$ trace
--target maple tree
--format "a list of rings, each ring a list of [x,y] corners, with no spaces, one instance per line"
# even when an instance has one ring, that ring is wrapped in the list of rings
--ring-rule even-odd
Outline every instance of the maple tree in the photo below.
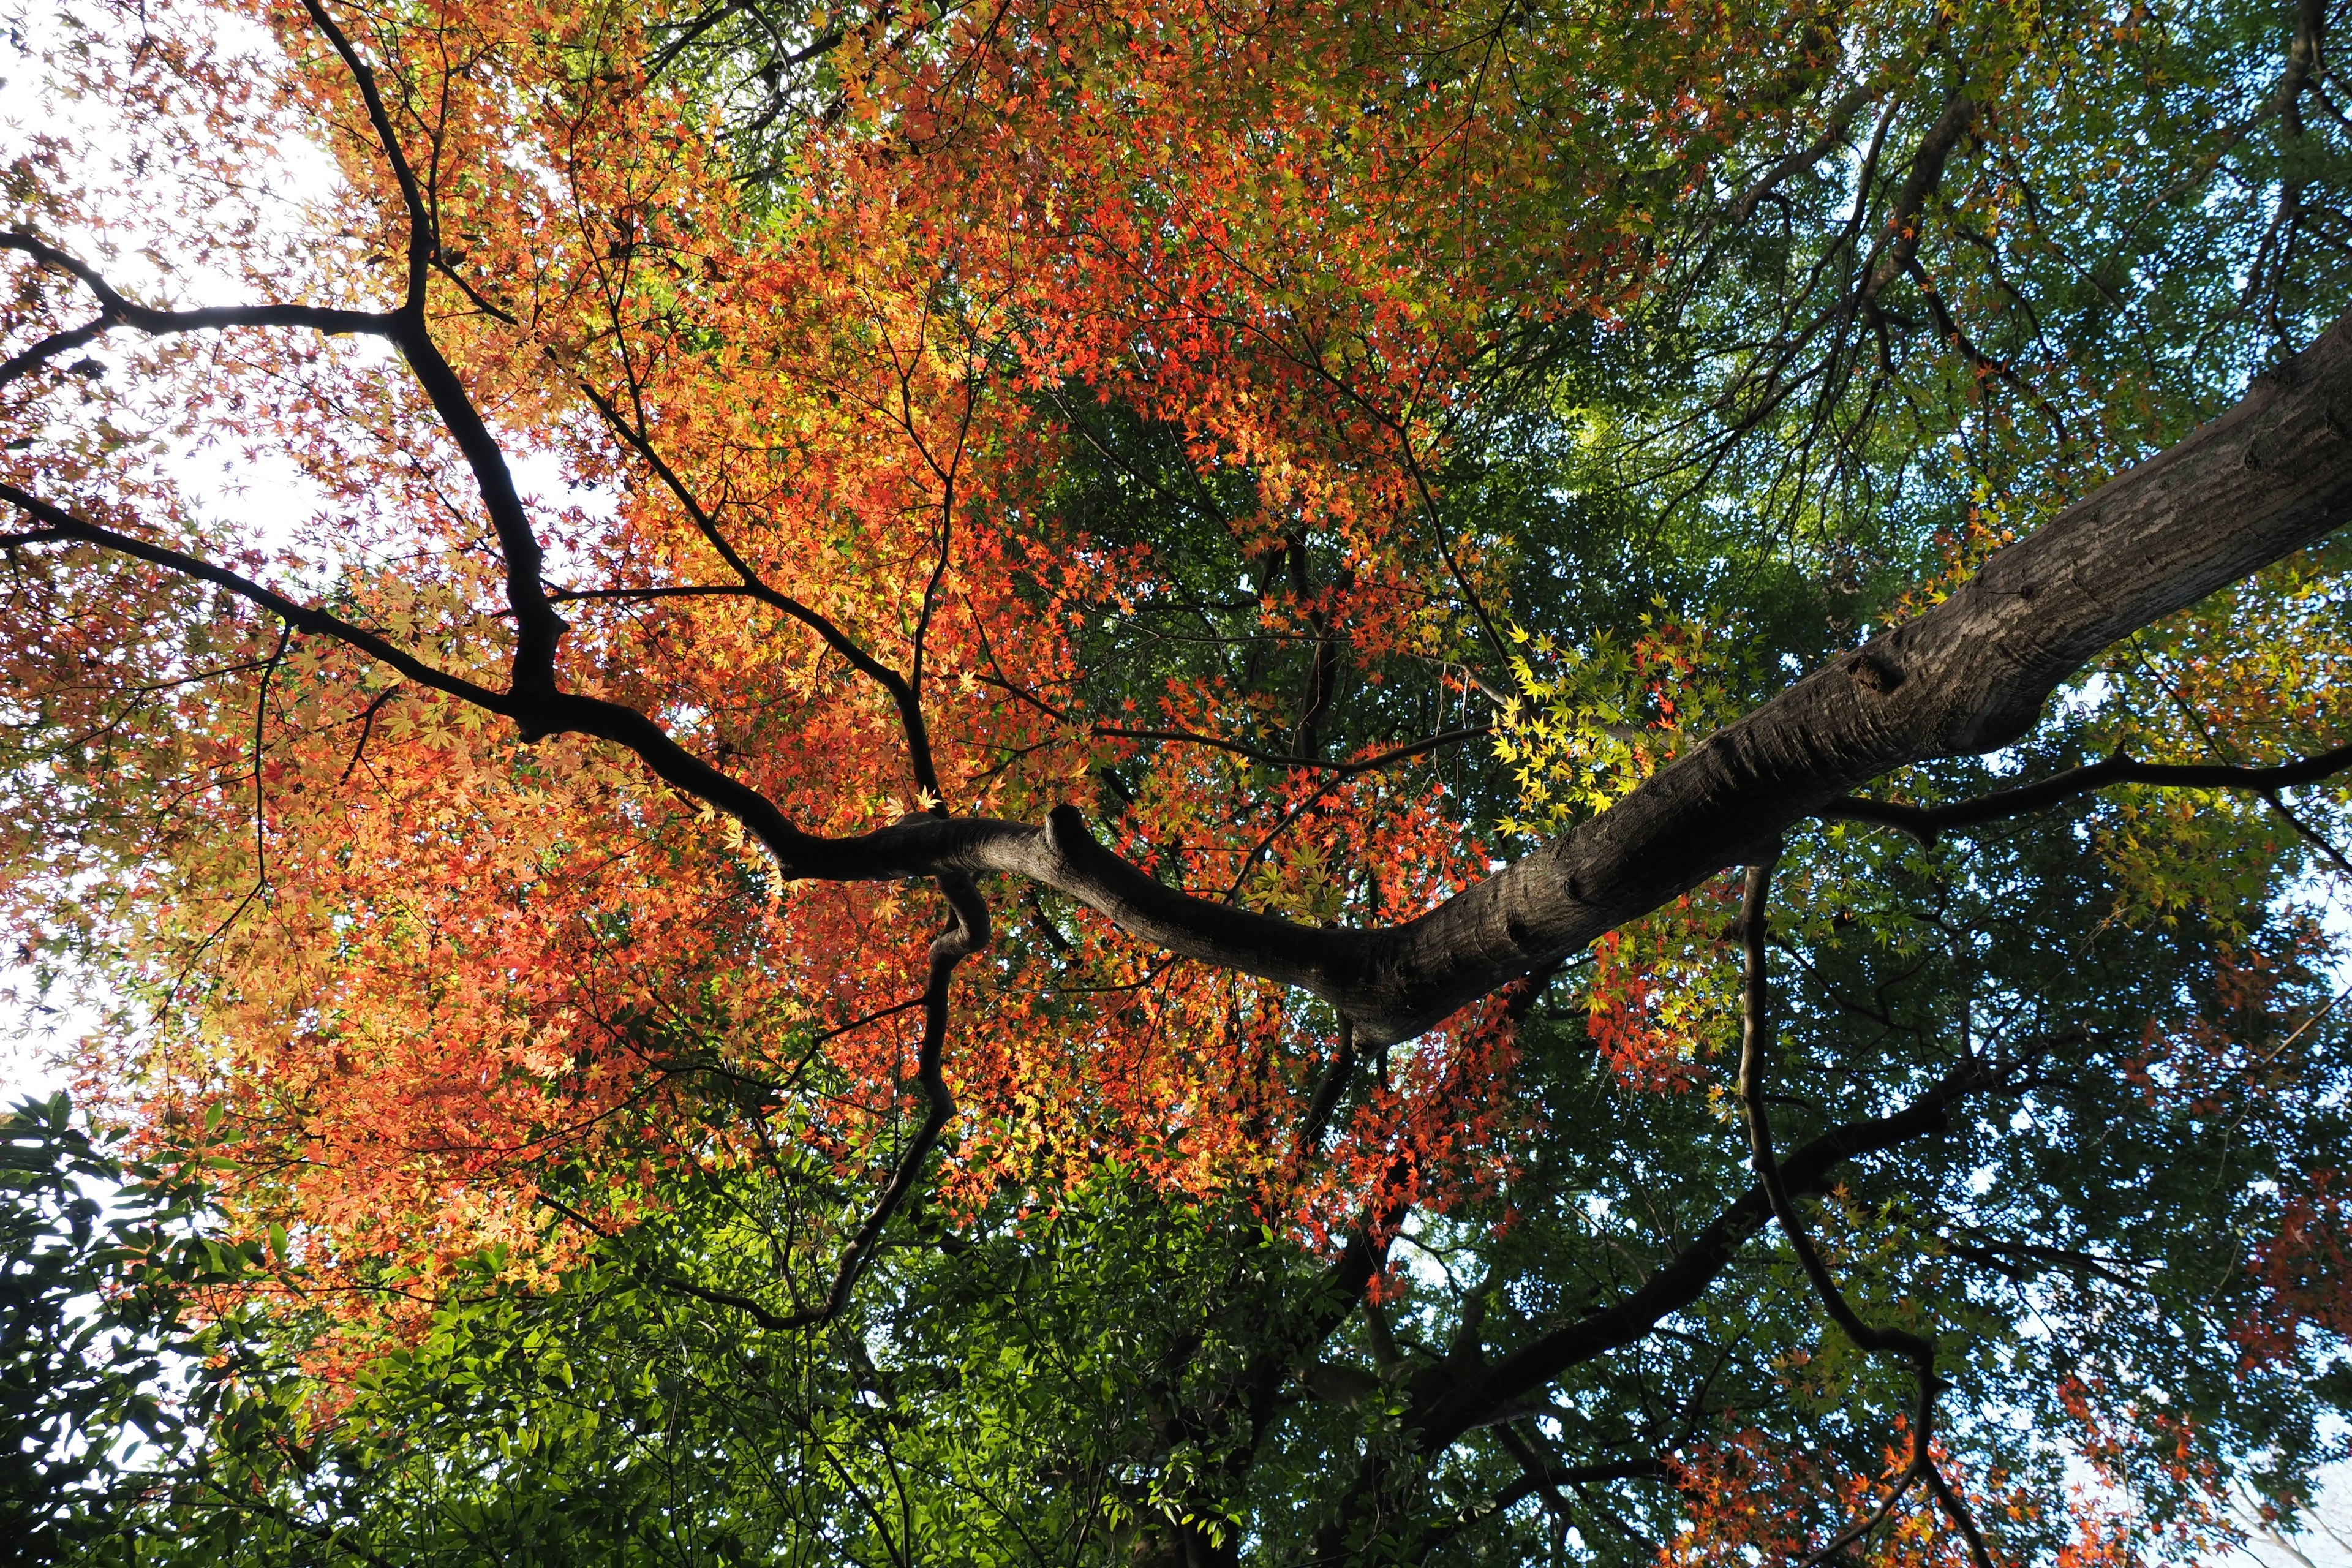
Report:
[[[4,223],[5,910],[33,984],[102,1008],[79,1057],[86,1105],[207,1178],[222,1252],[200,1270],[214,1440],[71,1540],[124,1559],[777,1560],[2132,1562],[2228,1538],[2232,1489],[2291,1515],[2352,1401],[2341,1172],[2352,1166],[2331,896],[2345,860],[2344,521],[2352,510],[2352,126],[2321,0],[2294,5],[1348,5],[302,4],[59,12],[31,48],[67,115],[22,139]],[[61,1111],[13,1134],[55,1150]]]

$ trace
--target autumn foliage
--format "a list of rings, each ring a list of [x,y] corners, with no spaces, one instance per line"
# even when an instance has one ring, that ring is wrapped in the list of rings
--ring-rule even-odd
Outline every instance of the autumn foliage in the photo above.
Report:
[[[566,620],[561,678],[655,715],[813,830],[852,834],[918,810],[1032,818],[1159,745],[1110,814],[1122,847],[1181,885],[1309,920],[1404,918],[1473,880],[1484,863],[1437,787],[1345,767],[1398,748],[1370,746],[1274,780],[1218,742],[1281,718],[1268,695],[1176,678],[1095,708],[1072,633],[1169,590],[1146,542],[1114,545],[1053,514],[1056,464],[1082,438],[1056,405],[1095,399],[1178,427],[1196,463],[1248,467],[1256,493],[1219,521],[1265,571],[1257,616],[1273,635],[1329,637],[1360,667],[1432,655],[1453,628],[1432,577],[1482,569],[1423,521],[1450,408],[1477,397],[1481,352],[1507,321],[1598,314],[1640,281],[1631,232],[1525,233],[1528,206],[1636,210],[1722,115],[1687,84],[1762,68],[1669,7],[1592,36],[1467,99],[1410,81],[1450,24],[1444,12],[1273,22],[1049,5],[850,29],[835,58],[841,95],[803,146],[792,187],[751,186],[695,93],[649,76],[642,26],[619,13],[447,6],[431,25],[352,17],[438,215],[435,324],[478,404],[563,477],[547,542]],[[176,1118],[227,1111],[217,1136],[339,1255],[523,1239],[539,1163],[570,1158],[697,1070],[785,1079],[818,1050],[841,1086],[811,1129],[847,1171],[883,1158],[905,1080],[929,901],[885,888],[778,886],[740,835],[589,745],[533,745],[341,649],[290,640],[221,605],[172,657],[259,668],[268,693],[189,690],[167,742],[108,762],[212,806],[122,900],[160,984],[189,962],[225,979],[152,1069]],[[1050,984],[1021,950],[964,980],[951,1072],[962,1126],[941,1194],[955,1204],[1123,1158],[1196,1190],[1240,1180],[1294,1186],[1283,1140],[1321,1061],[1280,991],[1227,974],[1175,973],[1080,916]],[[420,411],[378,363],[310,340],[280,364],[248,344],[173,348],[191,381],[261,360],[263,388],[223,374],[194,409],[299,464],[321,510],[266,542],[281,571],[356,544],[377,561],[338,590],[361,619],[454,659],[497,658],[496,583],[450,496],[467,488],[457,451],[415,447]],[[205,11],[153,21],[145,61],[101,85],[157,114],[213,96],[223,164],[291,114],[324,128],[342,184],[311,211],[276,295],[357,305],[398,285],[408,218],[351,75],[299,10],[259,13],[287,63],[257,82]],[[1445,1086],[1507,1079],[1475,1016],[1397,1061],[1330,1201],[1360,1202],[1401,1150],[1433,1170],[1509,1100]],[[742,572],[806,608],[919,693],[929,754],[911,767],[899,712],[822,634],[691,596]],[[100,712],[123,697],[69,649],[39,647],[19,679]],[[1285,582],[1290,542],[1331,541],[1330,581]],[[1623,85],[1563,104],[1580,74]]]
[[[547,613],[555,687],[634,710],[807,834],[845,839],[919,816],[1033,823],[1076,805],[1103,845],[1170,889],[1310,926],[1400,924],[1628,795],[1800,668],[1729,587],[1637,602],[1611,626],[1544,626],[1530,578],[1633,571],[1599,556],[1569,571],[1478,511],[1480,455],[1525,426],[1530,448],[1648,450],[1683,427],[1543,379],[1650,353],[1654,302],[1693,287],[1691,219],[1760,148],[1811,142],[1841,62],[1939,58],[1904,6],[1592,6],[1517,29],[1456,4],[886,5],[790,15],[761,78],[682,9],[593,4],[172,4],[55,20],[43,48],[72,111],[23,137],[7,171],[2,479],[89,523],[274,587],[459,680],[502,691]],[[994,925],[946,992],[944,1142],[924,1159],[926,979],[947,905],[919,879],[794,879],[740,815],[585,733],[539,734],[175,563],[41,534],[32,521],[0,578],[0,686],[11,737],[0,901],[30,976],[102,1009],[77,1059],[86,1101],[208,1169],[241,1235],[298,1238],[272,1287],[333,1320],[307,1364],[344,1383],[422,1326],[487,1248],[534,1289],[728,1172],[794,1172],[787,1294],[806,1307],[914,1152],[919,1227],[1049,1218],[1108,1170],[1176,1203],[1234,1204],[1315,1260],[1393,1241],[1418,1210],[1511,1244],[1522,1185],[1604,1117],[1659,1117],[1669,1146],[1737,1131],[1738,887],[1717,878],[1409,1042],[1377,1044],[1297,989],[1163,952],[1066,897],[983,878]],[[2135,1016],[1988,1047],[2022,1095],[2055,1052],[2169,1128],[2231,1119],[2295,1151],[2231,1278],[2231,1351],[2247,1368],[2299,1366],[2352,1337],[2346,1175],[2317,1153],[2344,1037],[2324,1012],[2340,955],[2309,889],[2345,868],[2326,829],[2261,797],[2143,790],[2069,828],[2106,885],[2064,895],[2083,952],[2172,931],[2201,956]],[[2007,536],[2193,422],[2161,381],[1977,347],[2017,287],[1958,263],[1919,297],[1977,486],[1903,544],[1836,533],[1827,488],[1758,479],[1805,572],[1899,575],[1883,615],[1922,611]],[[2321,547],[2142,635],[2038,758],[2276,759],[2342,740],[2340,547]],[[1661,1561],[1801,1561],[1885,1501],[1913,1461],[1903,1380],[1790,1342],[1772,1364],[1792,1408],[1879,1398],[1847,1448],[1885,1458],[1882,1475],[1711,1405],[1661,1469],[1689,1521]],[[2101,1512],[2142,1482],[2225,1534],[2218,1460],[2142,1392],[2090,1381],[2040,1393],[2052,1442],[2097,1460],[2109,1492],[2046,1497],[1940,1434],[1937,1464],[1990,1531],[2073,1531],[2063,1563],[2136,1562],[2137,1526]],[[1921,966],[1998,868],[1904,870],[1899,842],[1845,822],[1782,879],[1789,1005],[1915,1028],[1840,990],[1837,963]],[[2149,13],[1986,20],[1971,157],[2027,159],[2066,70],[2131,74]],[[1875,1235],[1910,1198],[1855,1198],[1839,1179],[1805,1200],[1869,1310],[1912,1321],[1967,1255],[2019,1268],[1963,1225],[1899,1260]],[[1921,1481],[1852,1560],[1958,1564],[1970,1549]],[[446,360],[443,388],[409,340],[319,315],[218,323],[154,315],[233,301],[407,317]],[[1933,221],[2027,225],[2028,181],[1994,174]],[[1923,195],[1868,253],[1913,288]],[[535,532],[544,603],[516,597],[512,494]],[[1965,1000],[1936,1025],[1981,1045],[2024,1014]],[[1567,1038],[1606,1086],[1547,1100]],[[1945,441],[1924,395],[1875,441]],[[1738,494],[1738,470],[1690,462],[1673,484]],[[1757,1297],[1807,1322],[1801,1279],[1785,1270]],[[1932,805],[1960,784],[1925,773],[1881,793]],[[1412,1289],[1393,1261],[1356,1284],[1376,1305]],[[1600,480],[1542,505],[1633,508]],[[1696,419],[1737,416],[1762,381],[1734,383]],[[2087,1302],[2103,1263],[2035,1300]],[[1204,552],[1242,569],[1204,589]]]

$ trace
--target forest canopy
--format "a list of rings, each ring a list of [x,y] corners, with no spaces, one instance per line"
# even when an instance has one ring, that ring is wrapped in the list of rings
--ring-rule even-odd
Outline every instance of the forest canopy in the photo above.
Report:
[[[0,902],[26,1018],[72,1012],[75,1092],[6,1120],[5,1526],[51,1557],[109,1563],[2129,1564],[2191,1560],[2294,1521],[2352,1436],[2352,11],[2325,0],[947,2],[77,0],[12,23],[0,259]]]

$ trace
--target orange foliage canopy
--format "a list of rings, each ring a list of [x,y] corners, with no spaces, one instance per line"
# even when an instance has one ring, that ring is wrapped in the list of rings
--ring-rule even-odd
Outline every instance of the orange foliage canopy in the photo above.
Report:
[[[1162,8],[1021,4],[848,27],[832,49],[827,111],[789,151],[790,171],[751,182],[706,94],[656,69],[643,16],[608,7],[437,5],[427,19],[355,12],[341,21],[429,203],[432,336],[524,471],[562,486],[537,498],[549,576],[566,621],[557,679],[666,724],[813,833],[856,834],[915,810],[1032,819],[1066,800],[1179,886],[1300,917],[1394,921],[1483,871],[1442,789],[1388,766],[1414,745],[1371,745],[1270,776],[1247,751],[1280,698],[1175,675],[1103,712],[1080,668],[1077,633],[1175,588],[1147,542],[1110,543],[1055,512],[1055,489],[1082,426],[1058,412],[1073,399],[1114,403],[1178,430],[1196,463],[1246,467],[1248,504],[1219,520],[1252,555],[1313,533],[1339,562],[1330,582],[1260,587],[1266,631],[1342,644],[1363,667],[1444,653],[1477,552],[1425,526],[1450,409],[1478,396],[1482,361],[1521,325],[1612,304],[1636,287],[1651,205],[1740,116],[1696,90],[1797,53],[1660,5],[1605,29],[1572,30],[1507,75],[1423,86],[1423,63],[1464,41],[1441,8],[1244,17]],[[784,885],[733,825],[592,742],[536,744],[349,649],[288,638],[184,589],[168,630],[174,677],[206,660],[247,671],[243,687],[173,687],[171,720],[96,742],[126,700],[111,644],[142,639],[82,617],[70,643],[15,644],[8,677],[100,746],[107,807],[174,801],[167,854],[114,875],[106,935],[190,1009],[137,1089],[215,1132],[243,1169],[267,1171],[335,1254],[467,1249],[529,1232],[533,1170],[593,1147],[683,1075],[834,1076],[808,1130],[848,1168],[882,1157],[907,1107],[930,898],[888,886]],[[1049,1189],[1106,1158],[1204,1189],[1234,1180],[1299,1192],[1285,1130],[1296,1125],[1330,1047],[1276,987],[1166,963],[1088,917],[1055,939],[1021,934],[962,973],[947,1072],[961,1125],[942,1192],[979,1202],[1006,1181]],[[332,569],[339,612],[446,667],[495,668],[507,657],[497,566],[462,439],[381,359],[301,331],[171,344],[190,417],[299,471],[316,510],[268,523],[124,490],[282,580]],[[398,173],[321,17],[263,6],[266,43],[200,7],[153,15],[137,58],[81,68],[91,87],[135,106],[132,136],[201,139],[185,214],[143,205],[115,220],[26,167],[53,225],[189,247],[287,122],[317,128],[338,176],[229,261],[269,298],[346,310],[398,300],[412,239]],[[1351,1206],[1401,1156],[1473,1181],[1508,1100],[1508,1030],[1475,1011],[1415,1049],[1310,1181]],[[91,866],[50,839],[20,898],[38,901]]]

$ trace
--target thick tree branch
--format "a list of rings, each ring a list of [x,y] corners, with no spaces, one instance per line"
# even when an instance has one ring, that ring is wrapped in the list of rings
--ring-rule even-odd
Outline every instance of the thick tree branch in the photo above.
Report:
[[[1353,1026],[1343,1017],[1340,1022],[1338,1047],[1333,1059],[1317,1087],[1295,1140],[1293,1159],[1302,1161],[1320,1152],[1322,1139],[1331,1118],[1352,1077],[1357,1059]]]
[[[304,10],[349,73],[359,90],[373,134],[394,179],[408,224],[406,284],[404,310],[422,318],[432,258],[437,249],[437,237],[424,190],[402,146],[383,100],[374,71],[362,59],[352,41],[318,0],[301,0]]]
[[[389,333],[472,472],[505,561],[507,595],[519,628],[511,680],[516,691],[537,696],[554,691],[556,650],[567,626],[554,609],[541,578],[543,552],[528,518],[502,450],[458,376],[431,335],[426,311],[433,259],[439,250],[437,225],[423,187],[399,141],[373,69],[319,0],[302,0],[305,11],[345,67],[361,93],[373,133],[399,189],[408,228],[405,292]]]
[[[5,386],[52,360],[100,337],[114,324],[108,316],[101,316],[79,327],[56,333],[35,343],[0,364],[0,386]]]
[[[2311,348],[2260,380],[2236,406],[2161,456],[2119,476],[1990,561],[1943,603],[1810,676],[1664,768],[1611,810],[1414,921],[1385,930],[1310,927],[1169,889],[1094,841],[1075,807],[1055,808],[1042,827],[982,819],[919,818],[845,840],[805,835],[762,795],[685,750],[653,720],[616,703],[554,691],[488,692],[272,594],[267,598],[419,680],[513,719],[529,734],[583,732],[625,745],[667,783],[740,819],[793,879],[872,879],[1003,872],[1054,887],[1138,937],[1178,954],[1308,990],[1353,1019],[1362,1045],[1385,1044],[1423,1031],[1468,1002],[1685,891],[1872,778],[1909,763],[1997,749],[2029,729],[2056,685],[2109,643],[2328,533],[2352,513],[2352,322],[2340,322]],[[83,525],[51,508],[39,513],[64,536],[126,547],[163,564],[189,560]]]
[[[1760,1184],[1730,1204],[1683,1250],[1615,1305],[1555,1328],[1498,1361],[1487,1362],[1475,1350],[1414,1379],[1411,1404],[1402,1421],[1424,1458],[1439,1455],[1471,1431],[1509,1417],[1518,1401],[1553,1383],[1563,1372],[1647,1338],[1664,1319],[1694,1304],[1712,1287],[1747,1240],[1773,1218],[1773,1200]],[[1974,1068],[1962,1068],[1900,1111],[1872,1121],[1832,1127],[1776,1167],[1787,1194],[1808,1194],[1822,1190],[1833,1168],[1849,1159],[1886,1150],[1948,1126],[1949,1105],[1980,1085]],[[1397,1481],[1398,1460],[1370,1456],[1317,1537],[1306,1561],[1319,1564],[1349,1561],[1350,1531],[1369,1507]]]
[[[92,291],[102,308],[100,321],[75,331],[118,324],[153,337],[242,327],[293,327],[331,335],[362,334],[382,337],[396,345],[472,472],[505,559],[508,598],[519,626],[512,682],[519,691],[543,695],[554,691],[553,662],[557,645],[565,628],[541,578],[542,553],[502,452],[457,375],[433,340],[424,312],[421,289],[394,312],[374,312],[277,303],[176,310],[146,307],[126,298],[90,266],[26,233],[0,230],[0,248],[18,250],[43,265],[72,274]],[[48,358],[51,343],[44,342],[8,362],[11,377]],[[387,142],[408,191],[414,184],[394,145]],[[412,226],[427,222],[421,205],[412,206]],[[355,72],[365,69],[349,54]],[[374,102],[371,77],[366,89]]]
[[[1907,179],[1898,194],[1867,270],[1860,296],[1866,306],[1874,302],[1890,282],[1906,271],[1917,251],[1924,207],[1940,184],[1948,160],[1976,119],[1978,106],[1963,86],[1953,89],[1915,152]]]
[[[1092,842],[1075,811],[1056,811],[1041,835],[994,824],[926,824],[905,831],[932,844],[863,842],[855,853],[950,857],[971,869],[1010,869],[1050,883],[1136,934],[1180,953],[1302,986],[1352,1017],[1365,1044],[1408,1037],[1512,976],[1560,957],[1733,863],[1861,782],[1911,762],[1997,749],[2028,729],[2058,683],[2110,642],[2322,536],[2352,514],[2352,326],[2341,322],[2312,348],[2256,384],[2237,406],[2161,456],[2116,478],[2025,539],[2001,551],[1947,601],[1821,670],[1677,760],[1610,811],[1414,921],[1379,932],[1301,926],[1194,900],[1154,881]]]

